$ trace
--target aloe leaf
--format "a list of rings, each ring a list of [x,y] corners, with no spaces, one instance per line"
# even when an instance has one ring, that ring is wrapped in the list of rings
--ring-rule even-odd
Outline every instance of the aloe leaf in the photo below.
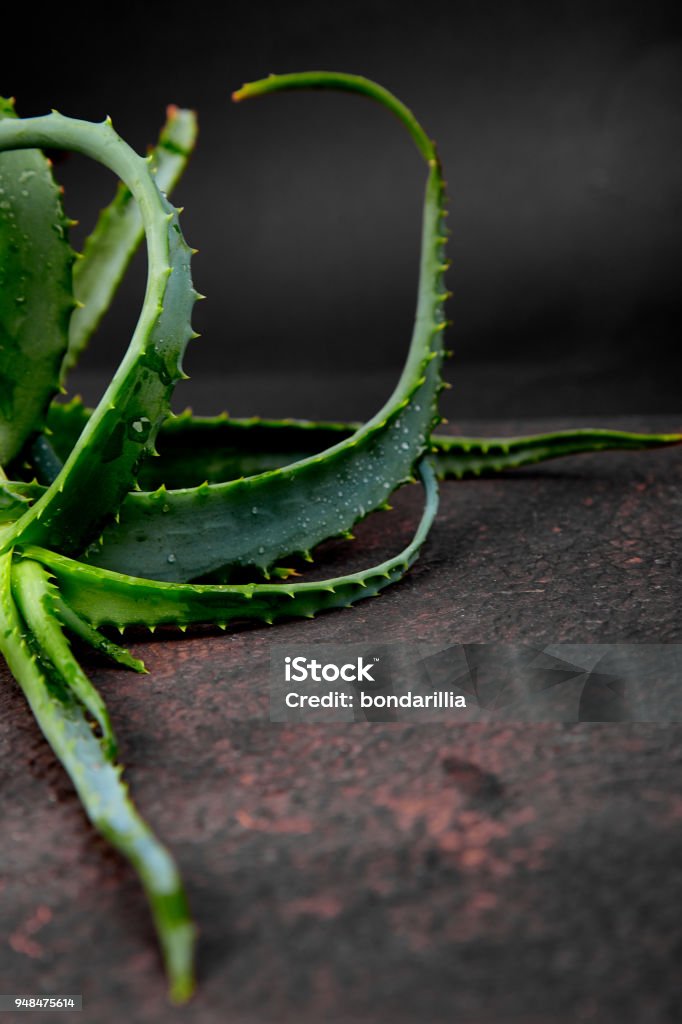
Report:
[[[361,599],[375,596],[386,587],[400,579],[415,561],[426,538],[438,508],[438,491],[435,473],[425,458],[417,468],[425,490],[425,508],[413,539],[403,551],[379,565],[366,570],[321,581],[291,584],[203,585],[167,583],[137,578],[87,565],[45,549],[29,547],[24,554],[45,565],[56,577],[63,600],[94,627],[106,624],[122,628],[132,625],[156,626],[163,624],[188,625],[198,623],[215,623],[221,626],[236,620],[252,620],[270,623],[283,618],[312,617],[320,611],[349,606]]]
[[[293,420],[230,419],[226,417],[198,418],[182,414],[165,422],[159,436],[159,458],[144,464],[138,482],[144,491],[156,489],[163,484],[168,490],[197,487],[205,481],[216,483],[264,472],[316,454],[352,434],[358,427],[357,423],[319,422]],[[490,474],[568,455],[611,450],[643,450],[682,444],[682,433],[639,433],[601,428],[579,428],[523,436],[485,438],[434,433],[431,437],[432,460],[439,479],[455,479]],[[135,500],[145,500],[138,494]]]
[[[182,376],[181,359],[192,332],[189,319],[196,293],[192,287],[189,269],[190,251],[179,228],[177,211],[159,192],[147,161],[137,155],[115,132],[109,120],[98,125],[53,114],[44,117],[0,122],[0,151],[46,147],[73,149],[101,162],[125,182],[138,203],[147,237],[148,275],[144,303],[132,341],[115,376],[54,483],[14,526],[0,530],[0,552],[18,541],[49,544],[65,552],[78,551],[96,535],[134,484],[138,467],[145,456],[153,452],[156,433],[166,415],[173,386]]]
[[[323,449],[334,436],[347,436],[353,431],[353,424],[300,421],[232,420],[225,417],[197,418],[185,414],[165,421],[159,437],[160,458],[149,462],[140,477],[143,486],[158,486],[161,478],[170,482],[168,490],[162,483],[156,493],[132,492],[125,499],[119,523],[106,529],[91,561],[124,573],[135,573],[144,563],[144,546],[130,524],[136,517],[128,517],[128,507],[146,504],[150,516],[154,514],[156,543],[165,544],[168,551],[202,543],[190,521],[185,535],[165,532],[167,510],[178,498],[171,488],[192,484],[196,477],[209,480],[222,475],[240,475],[290,463],[297,453]],[[579,429],[508,438],[479,438],[432,434],[432,464],[440,481],[490,475],[564,456],[605,451],[646,450],[682,444],[682,434],[647,434],[605,429]],[[81,403],[53,406],[50,415],[57,445],[67,450],[72,441],[71,431],[80,432],[86,413]],[[0,487],[0,522],[15,518],[43,491],[36,485],[12,483]],[[214,487],[195,487],[196,501],[203,503],[205,518],[213,501]],[[216,517],[222,515],[222,501],[215,509]]]
[[[143,486],[158,486],[161,479],[167,481],[155,493],[131,492],[125,500],[119,522],[106,529],[99,544],[87,555],[91,563],[125,573],[150,575],[145,546],[136,527],[142,517],[153,534],[155,549],[162,546],[167,555],[180,550],[192,552],[201,547],[205,539],[192,518],[184,519],[184,533],[169,513],[177,501],[186,502],[192,495],[205,523],[212,514],[216,530],[228,531],[231,523],[218,487],[205,485],[178,492],[169,488],[193,483],[197,478],[210,480],[221,475],[241,474],[289,463],[296,453],[316,452],[327,447],[336,438],[350,436],[356,425],[287,420],[230,419],[226,416],[202,418],[185,413],[164,422],[159,438],[160,457],[148,463],[140,478]],[[579,429],[508,438],[477,438],[432,434],[432,462],[439,479],[458,479],[496,473],[566,455],[611,450],[642,450],[678,444],[682,441],[680,434],[647,434],[605,429]],[[80,402],[52,406],[49,420],[58,449],[66,453],[89,415]],[[173,559],[167,566],[183,582],[199,574],[186,554],[184,577]]]
[[[72,290],[72,268],[75,255],[68,242],[68,223],[62,209],[60,193],[52,177],[49,162],[35,146],[23,152],[0,154],[0,465],[5,465],[17,455],[31,434],[41,429],[50,401],[59,388],[59,368],[67,346],[69,319],[74,306]],[[0,128],[15,127],[18,123],[11,101],[0,99]]]
[[[359,423],[319,423],[303,420],[270,420],[258,418],[231,418],[225,413],[212,417],[193,416],[189,410],[177,415],[170,415],[162,425],[157,442],[158,456],[141,465],[138,482],[144,490],[154,490],[163,483],[168,489],[195,486],[205,481],[222,482],[284,466],[316,454],[349,437],[363,425]],[[91,414],[79,397],[67,402],[53,402],[47,419],[52,443],[62,461],[67,458]]]
[[[362,425],[356,422],[320,422],[298,419],[231,418],[225,413],[212,417],[196,416],[187,410],[164,421],[158,439],[159,457],[149,461],[142,466],[138,481],[143,490],[153,490],[164,484],[168,490],[198,486],[205,481],[218,483],[280,467],[318,453],[353,434]],[[682,444],[682,433],[641,433],[602,428],[575,428],[558,431],[511,437],[476,437],[434,433],[431,437],[432,461],[440,480],[488,474],[567,455],[602,451],[643,450]],[[53,403],[47,416],[53,443],[62,460],[67,457],[88,419],[91,411],[77,398],[67,403]]]
[[[570,455],[592,453],[604,451],[645,450],[682,444],[682,435],[674,433],[649,434],[597,428],[579,428],[517,437],[500,437],[480,438],[437,435],[433,438],[437,471],[440,479],[455,479],[492,474]]]
[[[23,691],[42,732],[69,775],[92,824],[111,844],[129,859],[139,876],[148,899],[162,948],[170,985],[171,998],[178,1002],[186,1001],[193,991],[193,957],[195,930],[188,913],[186,900],[176,865],[167,850],[154,835],[135,809],[122,778],[122,767],[110,763],[100,741],[94,734],[82,706],[56,672],[45,670],[37,640],[25,638],[25,629],[13,600],[11,586],[12,552],[0,556],[0,647],[12,672]]]
[[[59,596],[56,606],[56,614],[63,625],[69,630],[94,649],[117,663],[136,672],[146,674],[147,670],[143,661],[134,657],[127,649],[113,642],[103,635],[75,612]]]
[[[207,483],[191,489],[168,490],[163,484],[155,492],[131,491],[122,505],[118,522],[105,530],[99,542],[85,553],[84,560],[91,564],[125,573],[140,573],[150,578],[185,581],[199,576],[218,536],[225,535],[224,550],[231,550],[231,532],[239,526],[223,499],[224,485]],[[611,450],[639,450],[679,444],[682,439],[677,435],[643,435],[607,430],[579,430],[507,439],[491,439],[432,437],[434,453],[432,459],[439,479],[461,479],[502,472],[566,455]],[[287,506],[253,506],[250,513],[264,525],[264,537],[278,514],[286,514]],[[251,481],[243,480],[238,482],[244,490]],[[290,552],[283,549],[278,557],[286,557]],[[187,514],[193,508],[196,515]]]
[[[108,712],[101,697],[72,654],[68,641],[63,633],[57,616],[58,594],[43,566],[31,560],[19,560],[13,567],[11,577],[14,600],[40,648],[57,670],[64,683],[98,723],[102,732],[102,745],[109,760],[115,759],[117,745]]]
[[[136,570],[138,575],[160,580],[186,579],[217,572],[227,566],[251,566],[265,572],[286,554],[304,553],[329,536],[342,535],[370,511],[384,505],[388,496],[402,483],[412,479],[415,463],[428,448],[431,429],[438,420],[437,406],[443,350],[442,337],[445,326],[443,274],[445,270],[444,183],[435,148],[409,111],[394,97],[368,80],[352,76],[320,73],[314,76],[314,87],[350,90],[374,99],[397,114],[414,139],[429,168],[425,199],[418,301],[414,332],[403,373],[391,398],[371,420],[353,434],[322,453],[274,471],[217,486],[208,505],[194,493],[179,493],[165,514],[163,543],[155,538],[157,506],[146,503],[125,506],[125,529],[136,532],[144,558]],[[263,91],[311,84],[311,76],[277,76],[240,90],[235,99]],[[187,535],[190,528],[197,542],[190,550],[174,545],[175,562],[168,561],[168,543]],[[117,552],[90,548],[88,559],[116,566]],[[157,507],[162,511],[166,503],[160,494]]]
[[[193,494],[203,522],[214,514],[215,529],[228,531],[231,524],[218,488],[204,485],[187,490],[198,479],[213,481],[223,476],[246,474],[289,463],[298,454],[314,453],[329,446],[336,438],[349,437],[358,425],[289,420],[231,419],[224,415],[216,417],[194,417],[188,411],[164,422],[158,439],[160,457],[147,463],[139,479],[143,487],[161,487],[155,493],[131,492],[125,500],[119,522],[106,529],[101,540],[87,555],[91,563],[125,573],[141,573],[149,577],[145,546],[136,527],[141,517],[136,509],[145,507],[145,519],[153,524],[154,546],[163,546],[166,553],[188,549],[192,551],[203,544],[203,533],[198,532],[194,520],[185,519],[186,532],[165,528],[174,518],[168,514],[178,500],[185,501]],[[507,438],[479,438],[432,434],[432,460],[438,479],[457,479],[492,474],[566,455],[611,450],[641,450],[680,444],[682,434],[648,434],[606,429],[578,429]],[[58,450],[65,455],[87,420],[88,412],[79,400],[65,405],[53,404],[49,421]],[[186,581],[196,575],[191,560],[186,561],[186,575],[182,575],[174,559],[168,566],[179,580]],[[179,494],[172,487],[184,488]]]
[[[62,367],[62,378],[75,365],[108,308],[130,262],[144,235],[142,219],[130,189],[125,184],[120,183],[113,201],[101,212],[93,231],[86,240],[82,256],[75,264],[73,285],[75,298],[79,304],[72,315],[69,329],[68,348]],[[151,152],[151,167],[160,190],[168,196],[181,177],[195,145],[197,134],[197,122],[195,112],[170,106],[167,111],[167,119],[156,145]]]

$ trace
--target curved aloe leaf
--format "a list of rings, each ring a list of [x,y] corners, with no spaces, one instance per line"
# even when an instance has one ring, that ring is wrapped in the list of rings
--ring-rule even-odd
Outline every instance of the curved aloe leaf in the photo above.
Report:
[[[154,546],[163,546],[167,556],[185,549],[184,576],[172,558],[166,574],[184,582],[200,574],[191,560],[204,543],[204,533],[197,533],[195,521],[186,517],[184,534],[170,513],[178,501],[194,500],[203,524],[213,515],[214,530],[229,530],[230,524],[219,487],[203,484],[188,490],[185,486],[199,479],[212,480],[287,465],[293,458],[328,447],[334,439],[351,436],[356,424],[230,419],[225,416],[198,419],[186,413],[165,421],[159,437],[160,457],[146,464],[140,477],[141,485],[160,487],[154,494],[136,490],[126,497],[119,522],[106,529],[99,544],[89,554],[90,562],[122,573],[138,573],[146,563],[145,541],[137,529],[141,507],[154,529]],[[439,479],[458,479],[500,472],[567,455],[608,450],[639,450],[678,444],[682,441],[680,434],[642,434],[608,429],[577,429],[511,438],[477,438],[432,434],[433,465]],[[54,405],[49,416],[57,447],[66,453],[87,419],[87,411],[79,401],[64,405]]]
[[[163,484],[154,492],[132,491],[123,502],[118,523],[105,530],[99,543],[86,553],[85,560],[92,564],[126,573],[142,573],[146,576],[182,581],[194,578],[202,573],[218,536],[226,534],[225,548],[229,549],[230,532],[238,526],[221,497],[224,485],[204,484],[191,489],[167,490]],[[583,430],[507,439],[488,439],[433,437],[434,467],[439,479],[472,477],[500,472],[571,454],[610,450],[633,450],[680,444],[680,435],[640,435],[617,431]],[[265,526],[263,537],[278,513],[278,506],[252,507],[251,514]],[[243,489],[248,488],[249,480],[239,481]],[[289,552],[283,549],[278,557],[285,557]]]
[[[109,120],[97,125],[53,114],[42,117],[0,123],[0,151],[53,146],[75,150],[103,163],[125,182],[138,203],[147,236],[148,278],[143,307],[130,346],[117,372],[58,477],[45,493],[14,526],[0,531],[0,551],[18,542],[47,543],[63,551],[79,551],[115,512],[124,496],[133,486],[142,459],[153,451],[156,433],[168,410],[170,396],[176,381],[182,377],[181,359],[192,332],[189,319],[195,296],[189,273],[190,251],[179,228],[177,212],[158,191],[148,161],[138,156],[115,132]]]
[[[320,422],[296,419],[231,418],[225,413],[212,417],[195,416],[187,410],[167,419],[161,428],[158,440],[159,457],[149,461],[142,466],[138,481],[144,491],[154,490],[163,484],[169,490],[199,486],[203,482],[218,483],[274,469],[316,454],[351,436],[362,425],[356,422]],[[682,444],[682,433],[642,433],[602,428],[575,428],[522,436],[502,437],[476,437],[434,433],[431,437],[432,461],[439,479],[455,479],[488,474],[568,455],[611,450],[643,450]],[[66,403],[53,403],[48,413],[48,423],[55,448],[63,460],[67,457],[91,414],[79,398]]]
[[[72,265],[76,257],[67,240],[68,222],[63,213],[59,191],[52,178],[49,161],[33,146],[24,152],[0,154],[0,465],[5,465],[17,455],[31,434],[41,430],[50,401],[59,388],[59,368],[67,345],[69,319],[74,306],[72,290]],[[0,99],[0,128],[15,127],[19,124],[11,102]]]
[[[280,467],[319,453],[358,430],[357,423],[321,422],[294,420],[230,419],[226,417],[196,418],[182,414],[164,422],[159,439],[159,458],[145,464],[138,480],[143,490],[153,490],[163,484],[168,490],[199,487],[202,482],[218,483]],[[503,437],[479,437],[434,433],[431,437],[432,461],[439,479],[446,480],[493,474],[565,456],[603,451],[646,450],[682,444],[682,433],[641,433],[603,428],[576,428],[521,436]],[[133,500],[144,501],[143,496],[136,491]]]
[[[179,495],[166,512],[163,542],[157,543],[155,536],[157,506],[144,503],[125,506],[125,530],[133,530],[142,543],[136,574],[160,580],[184,579],[216,572],[226,566],[252,566],[266,572],[282,555],[306,551],[329,536],[345,534],[351,526],[371,510],[382,506],[395,488],[412,477],[416,461],[428,447],[432,426],[438,421],[437,396],[441,387],[440,370],[443,355],[442,334],[445,327],[443,274],[445,270],[444,183],[435,148],[408,109],[387,91],[361,77],[320,73],[313,76],[276,76],[243,88],[234,98],[238,99],[268,91],[306,86],[349,90],[374,99],[394,112],[410,132],[429,168],[425,199],[418,304],[412,341],[402,376],[391,398],[373,418],[350,437],[322,453],[275,471],[218,486],[208,507],[192,493]],[[193,553],[182,549],[179,543],[172,548],[176,560],[169,561],[168,542],[186,535],[188,527],[203,540]],[[105,547],[100,553],[93,546],[87,558],[115,567],[118,554]],[[160,494],[157,507],[163,511],[165,502]]]
[[[75,264],[73,279],[74,295],[79,305],[72,315],[69,327],[68,348],[62,367],[62,378],[75,365],[109,306],[132,257],[144,235],[143,222],[130,188],[121,183],[112,202],[101,213],[93,231],[86,240],[82,256]],[[197,125],[195,112],[170,106],[167,111],[167,119],[156,145],[151,152],[151,169],[160,190],[168,196],[181,177],[196,142]]]
[[[189,917],[185,896],[176,866],[170,854],[154,835],[135,809],[121,776],[122,768],[110,762],[100,741],[94,734],[82,705],[65,683],[56,666],[45,665],[37,637],[26,634],[26,626],[20,618],[12,597],[11,578],[13,571],[12,552],[0,556],[0,649],[20,686],[45,737],[71,778],[86,812],[94,827],[131,862],[139,876],[148,898],[163,952],[171,987],[171,997],[178,1002],[186,1000],[193,991],[193,956],[195,929]]]
[[[124,628],[131,625],[145,625],[152,627],[163,624],[186,625],[211,622],[221,626],[236,620],[254,620],[269,623],[283,618],[312,617],[320,611],[349,606],[361,599],[375,596],[386,587],[400,579],[415,561],[426,538],[438,508],[438,492],[435,473],[426,459],[417,468],[425,488],[425,508],[417,530],[411,542],[402,552],[378,566],[359,572],[317,582],[291,584],[201,585],[167,583],[137,578],[86,565],[45,549],[28,547],[24,554],[46,566],[57,580],[60,593],[66,604],[94,627],[106,624]]]

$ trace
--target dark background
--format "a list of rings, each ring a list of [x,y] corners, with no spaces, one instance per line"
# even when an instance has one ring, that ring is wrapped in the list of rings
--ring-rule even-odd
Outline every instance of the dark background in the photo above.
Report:
[[[16,96],[20,113],[33,116],[54,107],[73,116],[98,119],[110,114],[119,133],[140,151],[155,138],[168,102],[196,108],[200,121],[199,148],[175,197],[186,209],[182,222],[189,242],[201,250],[193,265],[197,287],[210,298],[196,309],[195,324],[204,336],[187,354],[185,365],[193,380],[178,390],[179,405],[191,401],[201,411],[352,417],[372,412],[392,387],[408,344],[415,299],[423,167],[409,139],[385,112],[355,96],[291,93],[232,107],[228,96],[240,83],[270,73],[323,67],[365,74],[388,86],[410,105],[442,149],[451,198],[451,382],[446,409],[451,418],[678,413],[680,288],[682,46],[679,14],[664,2],[425,2],[404,6],[377,0],[362,3],[225,6],[217,13],[201,3],[139,6],[128,15],[107,7],[91,20],[8,15],[0,89]],[[115,365],[134,324],[143,287],[145,262],[141,257],[73,384],[95,399],[105,369]],[[76,241],[112,192],[107,173],[76,156],[59,166],[68,212],[82,221]]]

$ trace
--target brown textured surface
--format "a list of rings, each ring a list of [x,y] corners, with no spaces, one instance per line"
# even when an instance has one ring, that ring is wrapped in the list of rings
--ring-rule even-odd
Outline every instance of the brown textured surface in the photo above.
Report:
[[[281,1024],[316,1021],[565,1024],[572,1022],[664,1024],[674,1019],[682,938],[681,733],[679,727],[593,725],[557,726],[270,725],[267,720],[268,655],[271,643],[422,638],[447,642],[504,640],[681,642],[679,554],[682,549],[682,457],[677,451],[572,458],[496,480],[443,485],[441,510],[421,560],[405,581],[374,601],[309,622],[133,644],[152,672],[144,678],[86,661],[111,708],[129,781],[138,806],[177,855],[200,929],[198,994],[187,1009],[169,1009],[147,908],[130,869],[88,828],[68,781],[39,734],[17,688],[3,668],[0,724],[2,831],[0,862],[0,992],[83,992],[83,1014],[33,1015],[34,1020]],[[400,496],[395,513],[376,516],[357,530],[359,544],[328,544],[319,573],[376,561],[408,539],[420,500],[416,488]]]

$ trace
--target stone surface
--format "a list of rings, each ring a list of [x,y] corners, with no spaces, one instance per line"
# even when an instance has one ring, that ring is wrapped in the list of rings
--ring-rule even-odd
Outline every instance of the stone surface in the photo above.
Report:
[[[271,1024],[417,1022],[472,1024],[663,1024],[676,1018],[682,938],[681,728],[635,725],[272,725],[267,719],[270,644],[390,640],[576,642],[682,642],[679,559],[682,548],[682,462],[679,449],[653,453],[573,457],[503,478],[443,485],[441,509],[422,557],[405,581],[356,608],[269,629],[237,627],[227,634],[135,636],[133,646],[152,674],[141,678],[83,656],[112,713],[131,790],[142,812],[177,856],[200,931],[197,996],[186,1009],[169,1008],[150,918],[132,870],[90,830],[67,779],[37,730],[20,692],[3,666],[0,693],[2,840],[0,856],[0,992],[84,993],[84,1012],[45,1020]],[[394,512],[377,514],[357,529],[357,543],[327,543],[313,572],[322,576],[376,562],[407,542],[420,506],[414,487],[399,495]],[[490,433],[502,433],[518,424],[488,424]],[[641,427],[680,428],[670,419]]]

